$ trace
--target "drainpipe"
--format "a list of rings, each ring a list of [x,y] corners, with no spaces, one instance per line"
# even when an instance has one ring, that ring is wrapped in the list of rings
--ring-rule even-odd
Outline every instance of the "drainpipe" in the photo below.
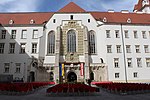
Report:
[[[127,71],[126,58],[125,45],[124,37],[123,36],[124,36],[123,33],[123,27],[122,26],[123,26],[121,22],[121,33],[122,35],[121,34],[122,38],[123,50],[124,63],[125,73],[125,82],[128,83],[127,75]]]

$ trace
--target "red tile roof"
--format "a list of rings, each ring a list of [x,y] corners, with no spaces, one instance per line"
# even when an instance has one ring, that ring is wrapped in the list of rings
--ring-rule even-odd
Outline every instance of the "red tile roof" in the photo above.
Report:
[[[64,7],[57,12],[64,12],[62,13],[66,12],[65,13],[71,12],[75,13],[80,12],[86,12],[86,11],[77,5],[73,2],[71,2]]]
[[[75,3],[72,2],[70,3],[63,8],[58,11],[58,13],[67,13],[71,12],[76,13],[90,13],[96,20],[103,21],[103,20],[105,17],[107,21],[103,23],[119,23],[136,24],[150,24],[150,14],[145,14],[129,13],[113,12],[109,13],[111,12],[87,12],[75,4]],[[0,24],[4,25],[8,25],[10,20],[13,20],[15,25],[26,25],[30,24],[30,22],[32,19],[36,22],[33,24],[42,24],[47,21],[52,17],[54,13],[50,12],[45,13],[39,12],[34,12],[32,13],[0,13]],[[131,23],[127,23],[128,18],[129,19],[131,19]]]
[[[139,3],[134,6],[134,10],[135,10],[139,11],[142,7],[142,1],[144,0],[140,0],[137,2]]]
[[[30,21],[33,20],[36,22],[33,24],[43,24],[43,22],[47,21],[52,17],[53,13],[42,13],[38,12],[40,13],[36,13],[32,12],[34,13],[30,12],[32,13],[0,13],[0,24],[5,25],[9,24],[9,21],[12,20],[13,20],[14,23],[12,24],[30,24]]]
[[[97,20],[103,21],[104,18],[108,19],[106,20],[108,21],[104,23],[125,23],[130,24],[130,23],[127,22],[128,19],[131,19],[131,24],[144,24],[150,24],[150,14],[144,14],[130,13],[126,13],[116,12],[112,13],[108,12],[91,12],[91,15]]]

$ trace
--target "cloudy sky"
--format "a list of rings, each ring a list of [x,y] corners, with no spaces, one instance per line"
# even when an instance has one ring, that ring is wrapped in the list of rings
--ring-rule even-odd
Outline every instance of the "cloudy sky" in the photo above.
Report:
[[[72,1],[74,2],[84,9],[88,11],[107,11],[109,9],[114,9],[115,11],[128,10],[131,12],[132,12],[135,4],[137,4],[138,0],[0,0],[0,12],[51,12],[55,12],[67,4]]]

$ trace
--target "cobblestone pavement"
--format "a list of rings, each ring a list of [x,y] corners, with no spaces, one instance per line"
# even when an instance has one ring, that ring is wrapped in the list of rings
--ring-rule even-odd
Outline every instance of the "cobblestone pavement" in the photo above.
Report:
[[[100,92],[93,95],[85,96],[81,95],[83,96],[70,96],[66,95],[62,96],[64,95],[59,96],[61,95],[47,96],[46,93],[46,89],[49,87],[45,88],[44,88],[37,91],[33,93],[28,95],[18,96],[4,95],[0,94],[0,100],[150,100],[150,93],[146,94],[129,95],[120,95],[108,93],[104,91],[101,90]]]

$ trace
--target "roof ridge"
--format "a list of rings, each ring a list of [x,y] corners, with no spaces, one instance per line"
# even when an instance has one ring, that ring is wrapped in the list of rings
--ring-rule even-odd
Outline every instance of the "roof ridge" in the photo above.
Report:
[[[84,12],[86,11],[75,3],[73,2],[71,2],[69,3],[59,10],[56,12]]]

